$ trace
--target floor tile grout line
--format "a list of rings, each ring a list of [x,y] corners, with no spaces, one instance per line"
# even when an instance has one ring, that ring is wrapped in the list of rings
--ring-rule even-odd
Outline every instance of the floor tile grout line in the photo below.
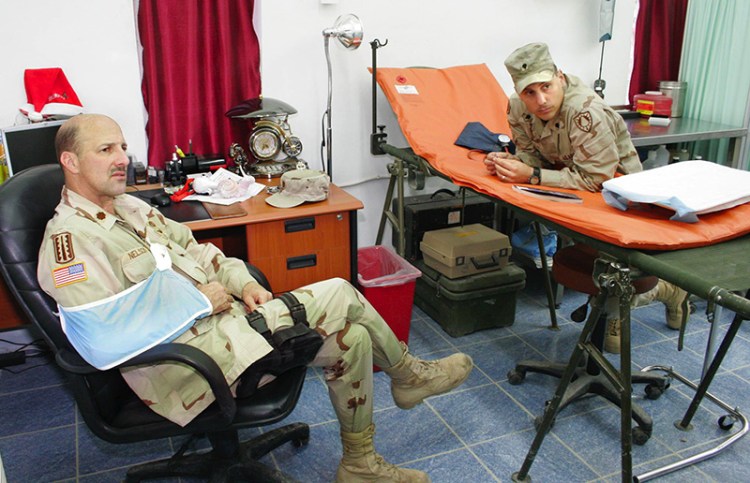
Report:
[[[495,474],[486,464],[471,448],[466,442],[442,416],[429,402],[430,401],[425,401],[425,404],[430,408],[437,418],[441,420],[448,429],[456,438],[461,444],[479,463],[496,481],[501,481]],[[431,457],[433,458],[437,455],[433,455]],[[423,460],[427,458],[422,458]]]

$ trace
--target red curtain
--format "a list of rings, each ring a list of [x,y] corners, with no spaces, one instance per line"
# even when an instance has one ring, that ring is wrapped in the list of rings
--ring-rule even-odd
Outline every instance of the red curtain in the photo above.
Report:
[[[227,110],[244,100],[259,97],[261,90],[259,59],[259,43],[252,24],[254,0],[139,0],[138,24],[143,50],[143,72],[142,90],[148,115],[146,130],[149,143],[148,154],[149,165],[162,169],[177,145],[186,153],[191,139],[194,153],[201,155],[219,155],[226,157],[231,142],[240,142],[244,147],[249,133],[248,121],[232,120],[224,115]]]
[[[663,80],[678,80],[679,69],[688,0],[640,0],[635,33],[634,56],[634,65],[629,88],[629,98],[632,105],[634,95],[650,90],[659,91],[659,82]]]

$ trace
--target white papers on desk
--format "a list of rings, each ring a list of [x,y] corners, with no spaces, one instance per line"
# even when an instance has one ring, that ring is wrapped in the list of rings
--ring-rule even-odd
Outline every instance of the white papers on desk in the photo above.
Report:
[[[192,200],[213,203],[223,205],[230,205],[236,202],[240,202],[250,198],[258,194],[264,190],[265,186],[262,184],[254,182],[243,195],[236,197],[228,198],[222,197],[217,192],[210,195],[200,194],[192,194],[184,198],[186,200]],[[223,168],[221,168],[209,175],[210,180],[217,183],[226,180],[231,180],[237,182],[242,181],[242,177]]]
[[[602,194],[608,204],[622,210],[627,210],[629,203],[652,203],[675,211],[675,215],[669,219],[673,220],[693,223],[698,221],[698,215],[724,210],[750,201],[750,172],[722,166],[712,162],[695,160],[680,162],[658,168],[614,178],[604,182]]]

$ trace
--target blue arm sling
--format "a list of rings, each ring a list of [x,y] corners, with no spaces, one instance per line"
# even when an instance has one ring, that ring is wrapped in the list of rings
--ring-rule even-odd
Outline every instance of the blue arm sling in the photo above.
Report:
[[[100,370],[106,370],[116,366],[160,343],[172,341],[191,327],[195,320],[210,314],[213,309],[209,299],[184,277],[172,270],[172,264],[166,246],[152,243],[150,248],[155,259],[157,268],[147,279],[117,294],[94,302],[72,307],[58,306],[62,328],[72,345],[88,363]]]

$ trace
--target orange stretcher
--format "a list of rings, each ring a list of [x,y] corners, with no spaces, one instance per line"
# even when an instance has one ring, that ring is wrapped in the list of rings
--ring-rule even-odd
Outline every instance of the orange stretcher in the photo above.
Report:
[[[531,215],[534,221],[541,221],[617,260],[611,267],[631,267],[673,283],[693,294],[736,313],[715,354],[712,341],[718,337],[719,324],[712,324],[704,364],[704,375],[697,386],[667,366],[650,366],[644,370],[659,370],[693,388],[697,392],[679,425],[686,429],[705,397],[729,413],[725,417],[741,421],[742,429],[720,442],[717,446],[634,477],[635,481],[646,481],[715,456],[741,439],[749,430],[747,418],[735,408],[717,399],[707,391],[743,322],[750,319],[750,256],[750,203],[699,217],[697,224],[668,220],[674,212],[663,208],[646,206],[639,210],[620,211],[606,204],[600,193],[565,190],[582,198],[581,204],[564,203],[539,199],[516,192],[513,187],[486,173],[482,160],[485,155],[453,145],[468,122],[480,122],[492,132],[510,134],[506,118],[508,99],[485,65],[472,65],[443,69],[403,68],[377,68],[375,77],[397,117],[410,148],[397,148],[382,141],[379,151],[393,156],[398,162],[391,168],[391,183],[386,198],[389,203],[396,179],[402,176],[404,163],[448,178],[456,184],[493,197],[501,204]],[[547,412],[521,469],[516,475],[523,482],[541,442],[554,417],[559,399],[556,395],[553,401],[554,410]],[[630,481],[632,473],[630,418],[624,417],[621,426],[622,481]],[[623,350],[620,359],[623,409],[630,398],[630,350]],[[622,320],[629,320],[629,303],[621,295],[620,307]],[[575,351],[567,367],[571,374],[580,362]],[[381,139],[375,131],[376,123],[373,118],[373,140]],[[386,208],[377,240],[381,239]],[[560,394],[568,383],[561,378]],[[597,321],[591,316],[586,327]],[[550,302],[550,311],[554,314],[554,304]],[[398,195],[404,195],[402,183]],[[403,228],[400,216],[398,229]]]
[[[468,122],[479,121],[492,132],[510,134],[507,118],[508,98],[486,65],[479,64],[440,69],[418,68],[377,68],[376,79],[397,117],[399,125],[414,154],[425,159],[434,170],[457,184],[499,199],[595,239],[622,247],[650,250],[668,250],[706,246],[750,233],[750,204],[700,216],[698,223],[685,223],[668,220],[675,212],[648,204],[637,210],[620,211],[606,204],[601,194],[574,190],[558,190],[575,193],[584,200],[579,204],[563,203],[535,198],[513,190],[512,186],[487,173],[482,162],[484,155],[455,145],[455,141]]]

